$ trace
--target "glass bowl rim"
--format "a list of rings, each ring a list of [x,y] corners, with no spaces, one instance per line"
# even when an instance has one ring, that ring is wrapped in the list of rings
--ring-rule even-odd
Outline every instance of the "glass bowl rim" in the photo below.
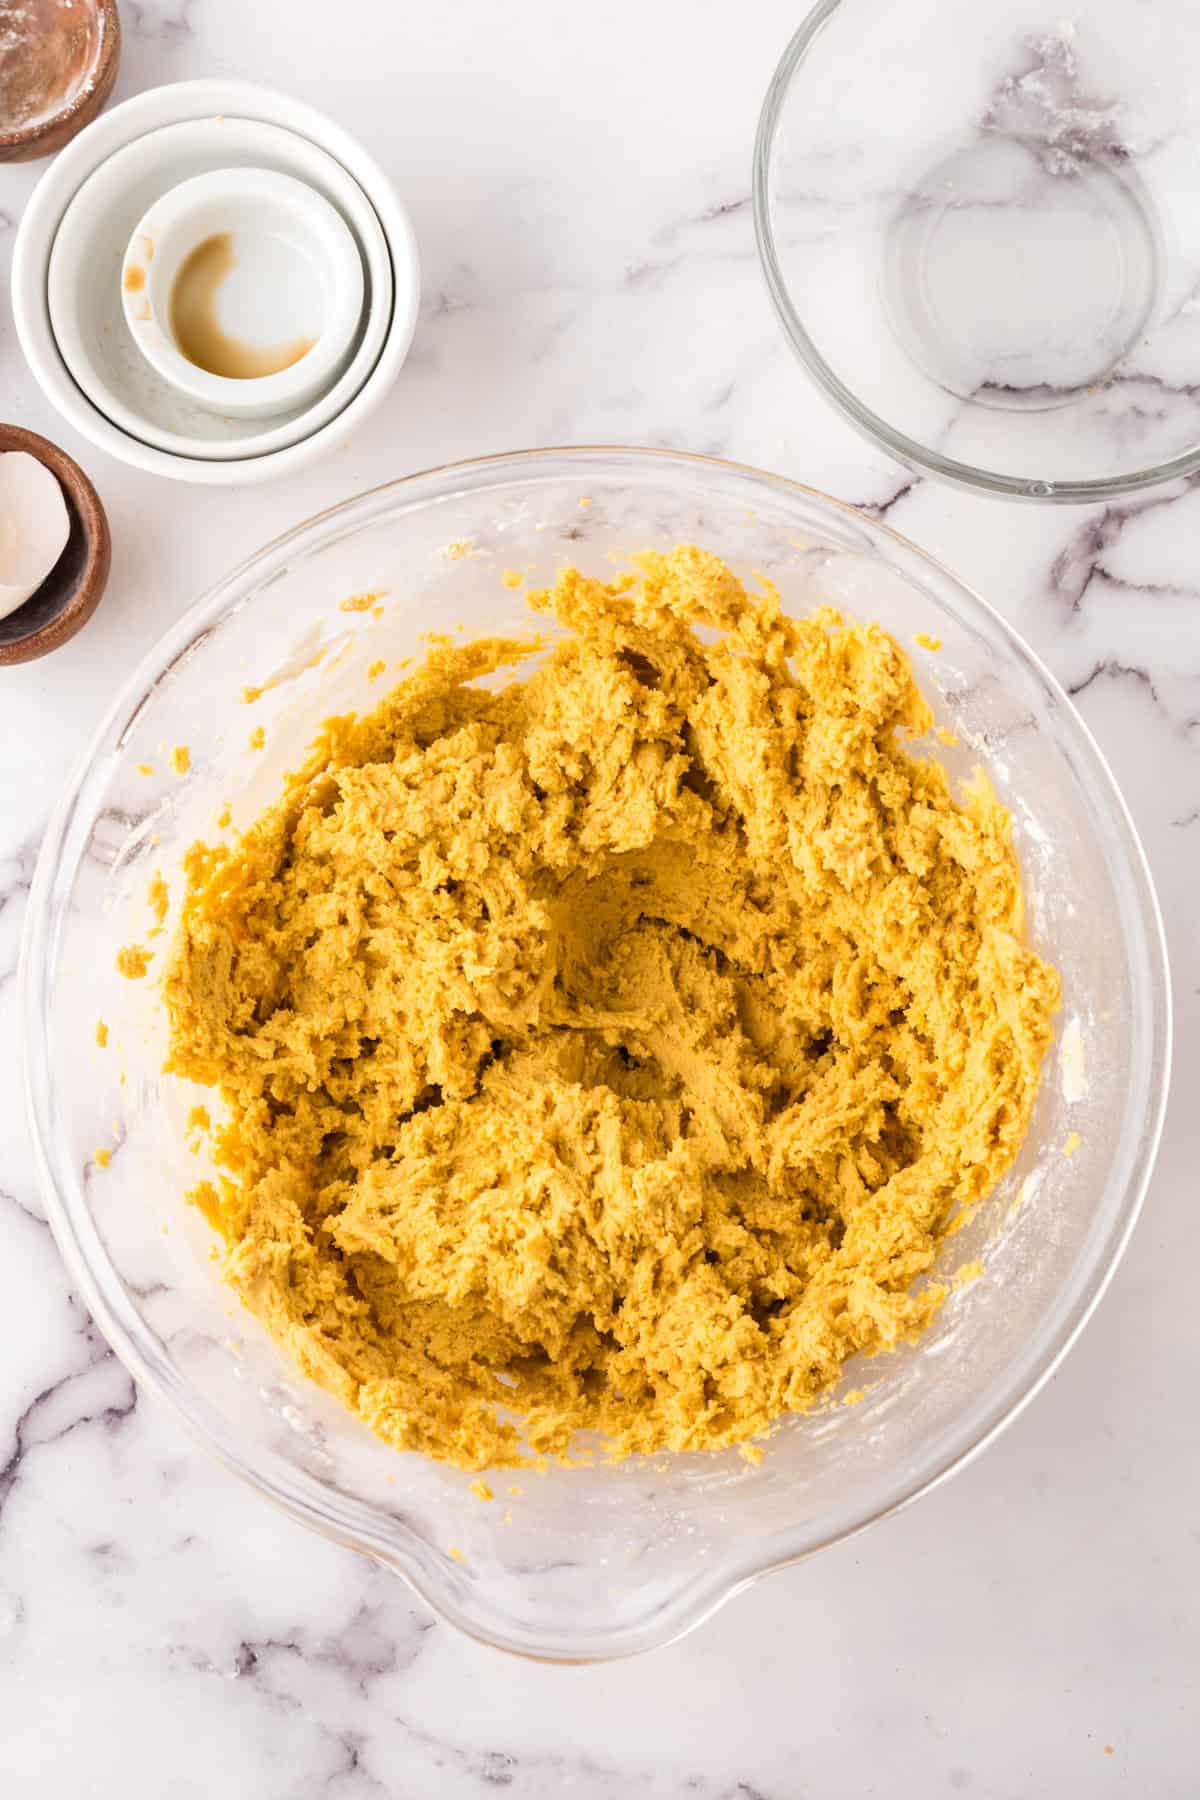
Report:
[[[796,77],[829,21],[846,0],[818,0],[786,45],[764,96],[754,143],[752,169],[752,209],[759,263],[776,316],[794,353],[822,393],[858,432],[911,470],[935,476],[958,487],[996,497],[1043,504],[1082,504],[1128,496],[1195,473],[1200,467],[1200,446],[1119,476],[1064,480],[1007,475],[947,456],[896,428],[865,404],[824,358],[801,318],[779,260],[770,199],[772,161],[783,112]]]
[[[31,889],[18,972],[26,1108],[35,1161],[53,1235],[69,1274],[106,1340],[135,1378],[167,1401],[191,1435],[215,1460],[300,1523],[389,1566],[436,1613],[481,1642],[545,1661],[597,1662],[664,1645],[689,1631],[750,1582],[852,1536],[905,1507],[966,1465],[1011,1422],[1053,1373],[1093,1313],[1128,1243],[1152,1173],[1167,1102],[1172,1036],[1171,997],[1164,930],[1149,866],[1124,801],[1100,748],[1061,686],[998,611],[946,567],[885,523],[811,487],[748,465],[685,452],[617,445],[579,445],[509,452],[452,462],[392,480],[324,509],[275,538],[206,590],[146,652],[97,726],[69,780],[42,841]],[[862,1504],[830,1529],[801,1525],[763,1540],[673,1586],[667,1599],[603,1633],[532,1643],[454,1583],[420,1532],[402,1520],[379,1523],[372,1504],[332,1490],[273,1451],[247,1446],[174,1367],[142,1319],[92,1224],[84,1188],[56,1133],[47,1004],[58,951],[58,908],[70,891],[78,863],[77,820],[91,784],[110,769],[133,725],[158,688],[224,617],[249,604],[297,558],[337,542],[408,502],[407,511],[468,491],[511,488],[521,478],[623,474],[631,467],[683,479],[710,471],[750,501],[764,491],[808,505],[889,556],[891,566],[948,584],[961,611],[993,629],[1060,707],[1062,719],[1106,803],[1132,878],[1150,966],[1149,1105],[1121,1202],[1093,1255],[1062,1291],[1070,1300],[1048,1317],[1017,1367],[960,1421],[881,1505]]]

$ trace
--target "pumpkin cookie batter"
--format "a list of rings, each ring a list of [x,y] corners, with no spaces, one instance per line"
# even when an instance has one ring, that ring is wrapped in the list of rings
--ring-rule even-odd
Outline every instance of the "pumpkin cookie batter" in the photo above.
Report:
[[[940,767],[901,745],[932,723],[904,653],[881,628],[844,625],[831,611],[789,620],[774,590],[750,596],[712,554],[686,547],[637,559],[636,573],[605,586],[571,569],[533,602],[569,630],[525,680],[475,685],[540,647],[515,640],[441,645],[367,717],[331,720],[278,802],[230,849],[193,848],[185,908],[165,981],[173,1071],[219,1089],[229,1116],[213,1137],[223,1182],[196,1195],[226,1240],[228,1280],[301,1365],[390,1441],[474,1469],[567,1450],[580,1427],[599,1431],[607,1453],[724,1447],[813,1402],[854,1352],[889,1348],[926,1327],[946,1288],[921,1285],[955,1212],[985,1195],[1015,1155],[1029,1120],[1060,984],[1022,939],[1022,893],[1005,813],[982,777],[957,804]]]

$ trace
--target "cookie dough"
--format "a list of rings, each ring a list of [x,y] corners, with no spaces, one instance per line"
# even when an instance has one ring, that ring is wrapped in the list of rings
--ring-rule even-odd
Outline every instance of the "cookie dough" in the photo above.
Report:
[[[473,1469],[553,1455],[717,1448],[744,1440],[828,1390],[851,1354],[885,1350],[926,1327],[947,1290],[925,1276],[955,1215],[985,1195],[1012,1160],[1027,1127],[1060,990],[1056,974],[1023,940],[1021,887],[1006,813],[981,775],[957,801],[939,764],[909,746],[932,722],[903,651],[880,627],[786,617],[774,588],[748,594],[717,557],[691,546],[636,559],[634,573],[604,585],[572,569],[532,602],[567,629],[556,641],[444,642],[368,716],[331,719],[278,802],[230,848],[193,848],[181,924],[165,976],[172,1071],[219,1090],[226,1116],[212,1143],[223,1180],[195,1195],[225,1240],[227,1279],[298,1363],[392,1443]]]

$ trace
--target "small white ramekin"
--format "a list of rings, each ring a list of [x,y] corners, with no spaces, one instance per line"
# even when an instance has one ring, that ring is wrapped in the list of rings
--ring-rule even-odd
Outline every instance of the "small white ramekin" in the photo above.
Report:
[[[121,290],[125,318],[139,351],[165,381],[208,411],[236,418],[268,418],[310,403],[334,383],[351,356],[365,303],[362,264],[352,233],[335,208],[313,188],[289,175],[260,167],[216,168],[173,186],[152,205],[132,233],[121,269]],[[171,314],[175,285],[190,254],[221,233],[254,247],[256,283],[252,293],[242,292],[242,316],[225,324],[229,334],[253,345],[311,336],[311,346],[289,365],[263,376],[229,377],[202,368],[184,354],[174,336]],[[297,264],[303,264],[307,291],[297,309]]]

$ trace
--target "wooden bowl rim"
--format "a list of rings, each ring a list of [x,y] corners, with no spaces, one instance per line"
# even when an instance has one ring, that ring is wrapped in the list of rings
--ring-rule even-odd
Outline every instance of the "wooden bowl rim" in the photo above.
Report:
[[[104,28],[97,57],[88,79],[68,103],[57,112],[13,129],[0,129],[0,161],[32,158],[41,142],[52,137],[56,140],[47,150],[62,148],[74,133],[65,129],[80,115],[79,128],[103,105],[113,84],[121,46],[121,28],[118,0],[89,0],[97,15],[103,20]]]
[[[111,535],[104,506],[90,478],[66,451],[41,435],[23,427],[0,422],[0,452],[23,450],[40,460],[60,482],[72,521],[84,533],[85,561],[74,585],[66,591],[60,606],[48,619],[25,635],[0,642],[0,666],[29,661],[58,647],[72,637],[94,613],[106,586],[111,560]],[[40,589],[5,621],[19,620],[21,611],[35,600]]]

